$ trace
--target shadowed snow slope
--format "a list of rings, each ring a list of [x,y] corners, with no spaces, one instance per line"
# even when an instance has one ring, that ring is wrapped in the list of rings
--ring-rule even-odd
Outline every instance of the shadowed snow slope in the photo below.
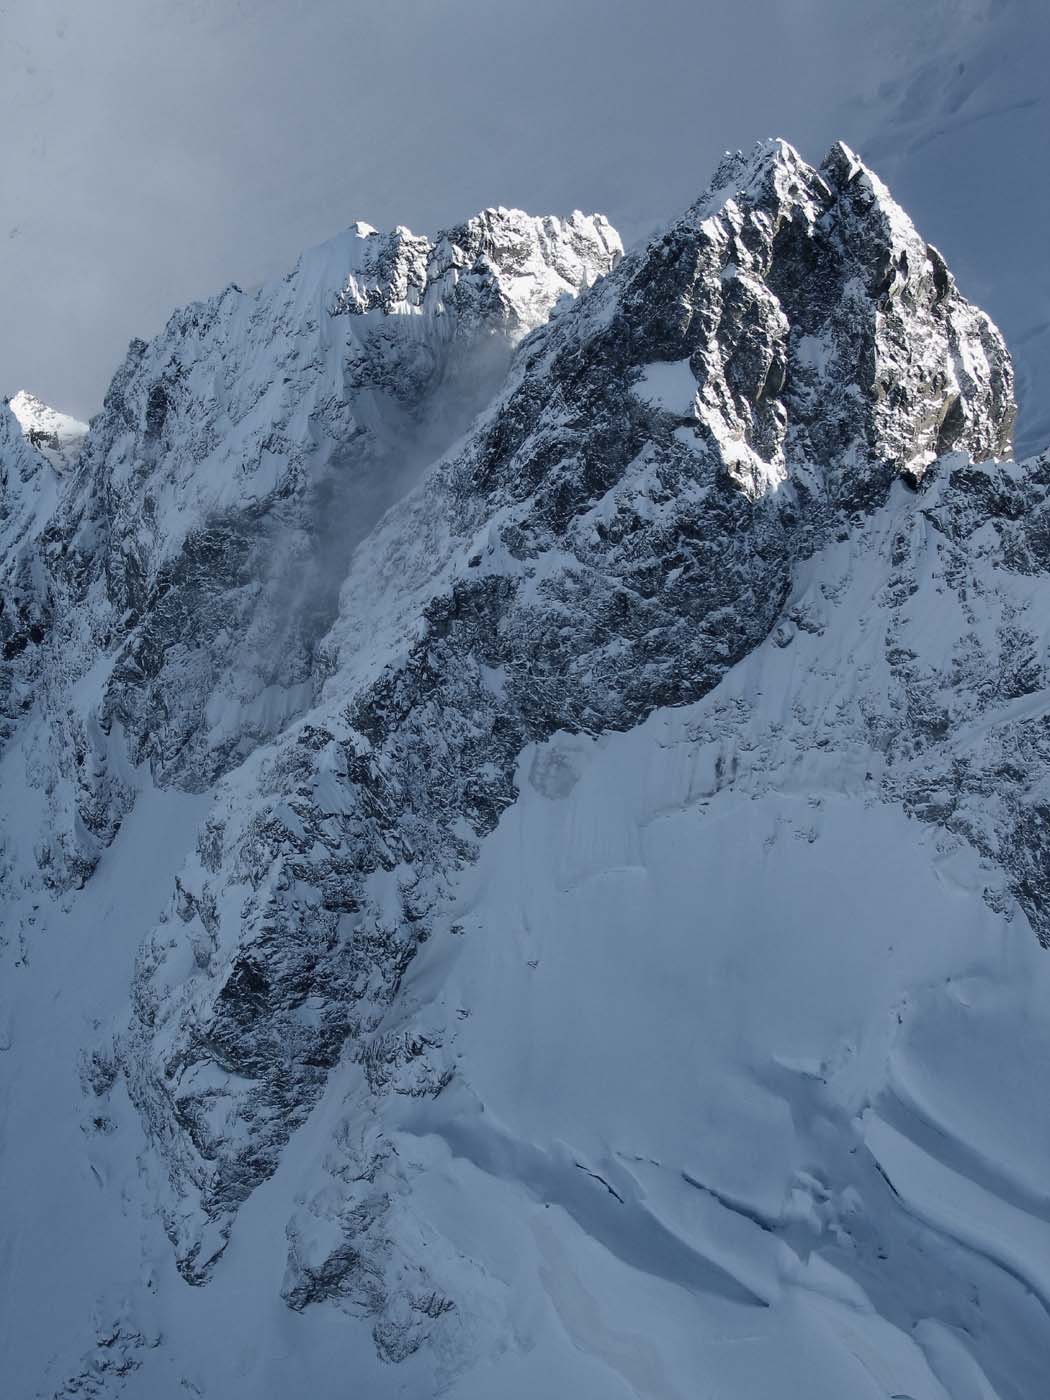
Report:
[[[235,290],[177,315],[153,346],[136,345],[63,481],[13,427],[0,440],[10,534],[4,534],[0,1140],[0,1346],[14,1396],[245,1400],[369,1397],[805,1400],[1037,1400],[1050,1364],[1050,1119],[1039,1071],[1050,1041],[1050,458],[1009,462],[1013,373],[1001,338],[872,173],[841,145],[816,169],[778,140],[722,163],[710,190],[645,248],[623,258],[605,221],[489,211],[435,242],[357,227],[251,298]]]

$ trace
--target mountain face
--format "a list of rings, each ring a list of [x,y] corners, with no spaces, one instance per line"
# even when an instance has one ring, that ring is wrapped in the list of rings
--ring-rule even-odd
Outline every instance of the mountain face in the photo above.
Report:
[[[781,141],[723,161],[708,192],[645,247],[627,255],[601,216],[557,220],[492,209],[434,240],[358,225],[255,294],[235,289],[176,314],[153,344],[135,342],[77,454],[44,409],[1,415],[4,980],[0,1174],[30,1226],[5,1226],[5,1348],[25,1396],[553,1395],[770,1396],[1035,1397],[1050,1360],[1045,1164],[1050,1132],[1037,1066],[1050,1041],[1050,745],[1046,724],[1050,457],[1009,462],[1014,380],[1005,344],[877,179],[842,145],[815,170]]]
[[[88,430],[87,426],[50,408],[32,395],[22,391],[0,407],[0,472],[0,525],[5,563],[26,534],[33,537],[46,523],[57,503],[59,482],[76,458]]]
[[[925,232],[943,243],[960,284],[991,313],[1005,333],[1014,358],[1020,406],[1014,448],[1024,456],[1043,450],[1050,439],[1050,398],[1044,388],[1050,368],[1050,269],[1042,255],[1041,233],[1050,215],[1050,186],[1036,181],[1038,207],[1021,206],[1031,188],[1028,171],[1039,168],[1047,121],[1045,55],[1050,36],[1050,10],[1039,0],[1003,0],[991,6],[980,0],[949,0],[922,9],[899,7],[898,17],[918,22],[910,35],[897,21],[888,27],[894,50],[876,90],[857,90],[838,118]],[[971,185],[976,170],[988,172],[980,177],[982,213],[974,210]],[[857,37],[870,26],[869,15],[836,16],[836,20],[855,20]],[[1009,252],[1002,241],[1002,229],[1009,229]],[[1008,274],[1011,267],[1022,271],[1016,281]]]
[[[59,506],[30,549],[7,558],[7,572],[44,568],[48,584],[16,595],[61,658],[51,722],[67,731],[58,751],[55,787],[63,790],[47,820],[48,880],[56,889],[82,883],[135,795],[118,770],[148,760],[160,783],[201,790],[300,712],[310,701],[313,648],[334,616],[340,577],[353,546],[426,459],[462,431],[504,370],[513,345],[559,303],[609,269],[622,249],[603,219],[541,220],[497,209],[449,232],[434,245],[402,228],[384,238],[363,224],[305,256],[285,281],[249,296],[234,288],[174,316],[154,344],[134,343],[108,394]],[[24,663],[20,695],[38,684],[36,653]],[[109,735],[115,722],[123,730],[115,761]],[[83,678],[91,671],[101,690],[90,694]]]
[[[9,403],[9,407],[29,445],[37,449],[60,474],[76,460],[88,430],[88,425],[57,411],[26,391],[20,391]]]

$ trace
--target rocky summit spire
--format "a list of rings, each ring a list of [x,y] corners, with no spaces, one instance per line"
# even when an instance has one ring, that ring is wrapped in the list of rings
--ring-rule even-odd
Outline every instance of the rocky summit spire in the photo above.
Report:
[[[695,418],[720,445],[729,471],[752,493],[788,477],[846,502],[879,496],[897,473],[916,481],[936,455],[958,448],[980,460],[1008,453],[1014,412],[1012,367],[1001,337],[987,317],[962,298],[938,251],[926,243],[880,181],[840,142],[816,170],[790,146],[777,139],[723,160],[708,192],[642,254],[626,295],[659,306],[663,314],[646,318],[638,337],[655,360],[687,358],[697,383]]]

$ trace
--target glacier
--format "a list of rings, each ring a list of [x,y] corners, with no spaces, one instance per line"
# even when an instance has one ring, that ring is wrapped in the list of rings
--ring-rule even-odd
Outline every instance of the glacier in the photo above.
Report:
[[[1012,461],[1013,373],[1005,343],[872,171],[840,144],[816,167],[773,140],[725,160],[696,204],[627,255],[605,219],[490,210],[434,239],[357,225],[254,293],[235,288],[175,314],[155,342],[136,342],[88,430],[21,395],[0,412],[0,881],[0,1240],[0,1349],[11,1395],[30,1397],[669,1397],[1033,1400],[1050,1364],[1050,1120],[1038,1066],[1050,1045],[1049,455]]]

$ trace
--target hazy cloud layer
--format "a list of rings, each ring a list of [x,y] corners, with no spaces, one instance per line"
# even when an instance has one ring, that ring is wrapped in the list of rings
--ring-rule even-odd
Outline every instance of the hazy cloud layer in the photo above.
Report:
[[[360,217],[382,227],[401,222],[425,232],[499,202],[539,212],[601,208],[630,240],[696,196],[721,151],[776,132],[816,159],[837,135],[860,147],[950,260],[964,287],[1001,322],[1023,366],[1027,436],[1050,435],[1050,274],[1044,246],[1050,219],[1050,107],[1044,92],[1050,48],[1050,7],[1042,0],[644,0],[372,0],[0,0],[0,131],[4,148],[0,222],[0,387],[10,394],[23,385],[82,416],[94,411],[131,335],[155,333],[172,307],[235,280],[245,284],[287,269],[301,249]]]

